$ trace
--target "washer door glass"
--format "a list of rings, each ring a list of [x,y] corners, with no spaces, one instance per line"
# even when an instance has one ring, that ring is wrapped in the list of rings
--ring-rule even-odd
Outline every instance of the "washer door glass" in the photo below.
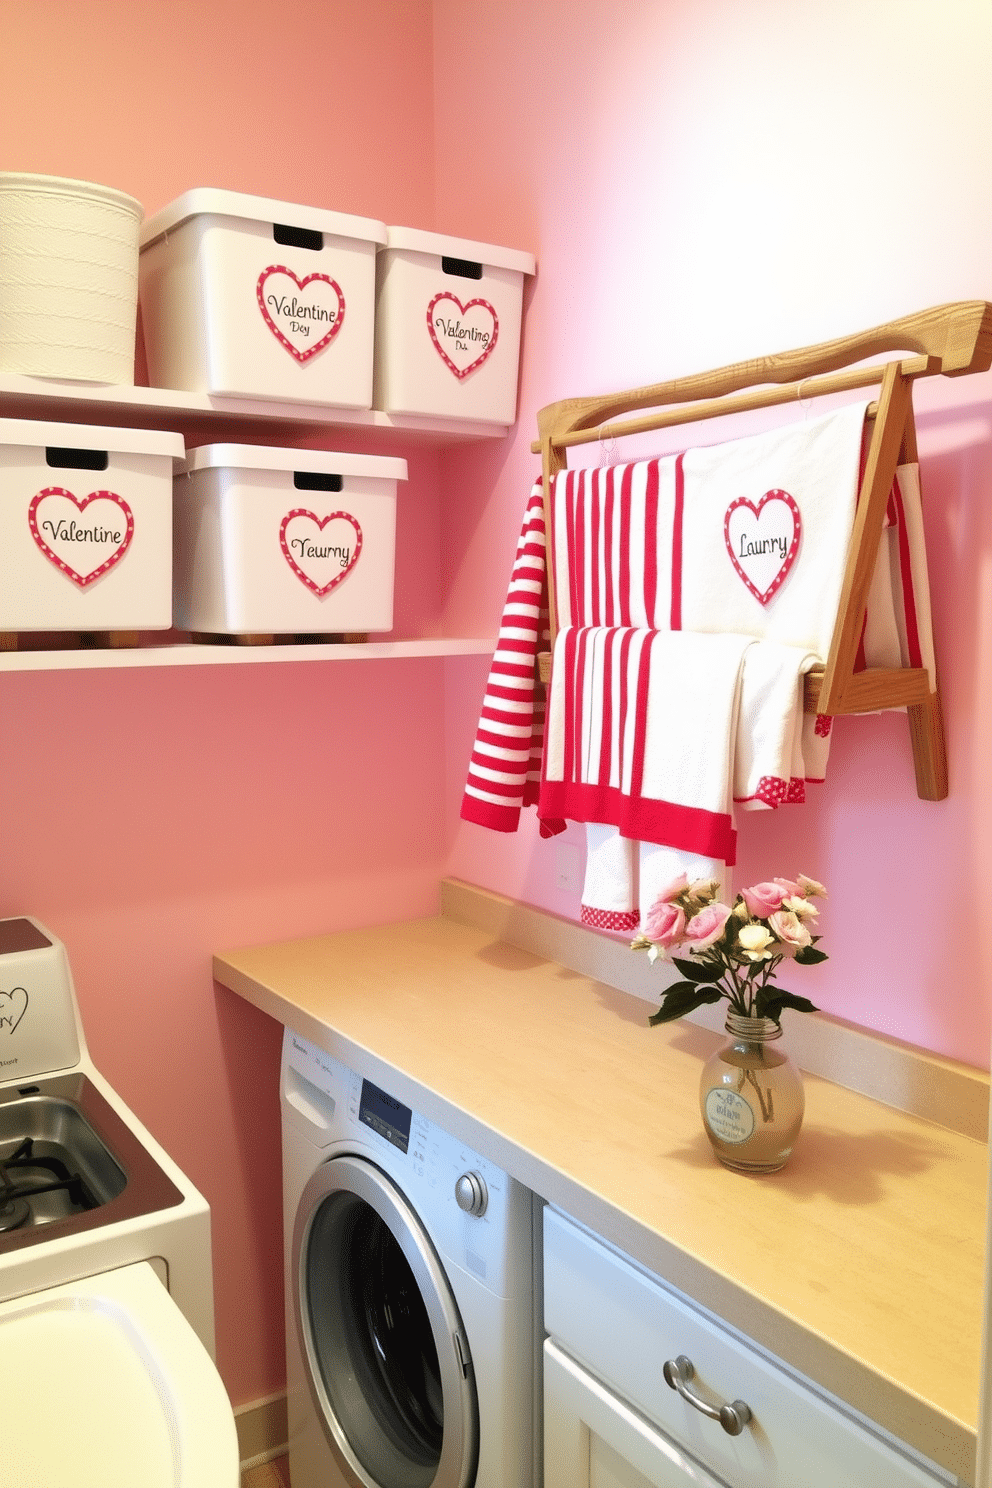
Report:
[[[401,1193],[383,1173],[362,1158],[347,1156],[328,1161],[307,1187],[297,1225],[298,1321],[314,1398],[332,1448],[354,1482],[368,1488],[463,1488],[474,1475],[477,1450],[477,1406],[465,1335],[447,1280],[427,1235]]]

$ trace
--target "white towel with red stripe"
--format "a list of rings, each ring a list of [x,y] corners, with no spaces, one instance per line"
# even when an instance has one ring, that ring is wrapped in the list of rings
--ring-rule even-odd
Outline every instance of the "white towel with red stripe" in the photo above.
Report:
[[[568,627],[556,639],[548,704],[546,749],[538,815],[611,825],[630,840],[651,841],[733,863],[736,849],[730,798],[743,657],[753,643],[750,637],[626,628]]]
[[[582,899],[582,921],[603,929],[629,931],[664,884],[682,870],[696,877],[721,878],[737,856],[733,804],[756,810],[803,799],[805,772],[801,753],[802,677],[817,658],[810,652],[744,636],[571,626],[557,638],[548,707],[545,763],[538,814],[587,822],[587,867]]]

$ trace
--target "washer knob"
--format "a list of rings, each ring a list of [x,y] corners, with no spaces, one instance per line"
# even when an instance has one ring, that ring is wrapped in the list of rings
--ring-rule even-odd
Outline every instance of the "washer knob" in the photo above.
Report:
[[[485,1213],[488,1202],[488,1192],[484,1179],[477,1172],[467,1172],[459,1177],[455,1185],[456,1202],[461,1209],[473,1216],[480,1216]]]

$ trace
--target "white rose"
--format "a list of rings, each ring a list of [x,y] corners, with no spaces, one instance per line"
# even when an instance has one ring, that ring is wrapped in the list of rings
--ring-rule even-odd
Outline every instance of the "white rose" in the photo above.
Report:
[[[738,936],[738,942],[745,955],[752,961],[767,959],[775,952],[771,949],[775,944],[775,938],[765,926],[759,923],[751,923],[741,927]]]

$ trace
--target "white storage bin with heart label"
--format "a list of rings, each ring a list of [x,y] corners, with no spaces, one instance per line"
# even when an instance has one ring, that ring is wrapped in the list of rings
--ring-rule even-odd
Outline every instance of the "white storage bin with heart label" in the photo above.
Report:
[[[533,275],[537,264],[530,253],[412,229],[389,227],[387,246],[378,253],[376,272],[376,311],[374,407],[386,413],[437,416],[510,426],[515,421],[524,275]]]
[[[202,188],[186,193],[146,221],[140,236],[139,292],[149,380],[155,386],[229,396],[286,400],[367,409],[371,404],[376,245],[385,242],[386,225],[374,220],[232,192]]]
[[[24,420],[0,420],[0,631],[85,631],[169,629],[172,623],[172,464],[186,453],[182,436],[172,433]]]
[[[221,634],[386,631],[392,627],[396,483],[407,478],[406,460],[335,452],[217,443],[192,450],[177,471],[174,486],[174,601],[177,626],[190,631]]]

